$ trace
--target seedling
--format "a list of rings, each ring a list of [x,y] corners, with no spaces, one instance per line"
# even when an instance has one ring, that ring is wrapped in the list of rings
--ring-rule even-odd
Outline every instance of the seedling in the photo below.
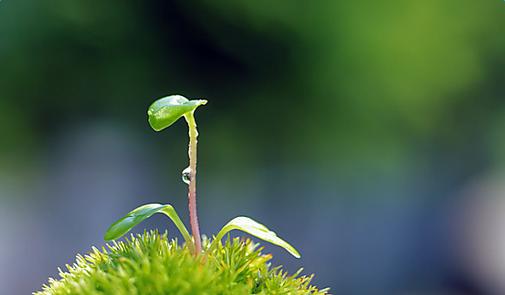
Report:
[[[191,231],[191,235],[173,207],[169,204],[146,204],[135,209],[111,225],[104,236],[105,241],[118,239],[144,220],[156,213],[163,213],[172,220],[182,235],[186,243],[196,257],[221,245],[222,238],[232,230],[240,230],[285,249],[296,258],[300,257],[299,252],[287,242],[277,236],[275,232],[271,231],[265,226],[248,217],[242,216],[237,217],[225,224],[211,242],[207,244],[206,248],[202,250],[202,240],[200,234],[197,214],[196,197],[197,155],[197,127],[194,115],[197,108],[208,103],[204,99],[191,100],[179,95],[172,95],[157,100],[148,108],[148,120],[152,128],[156,131],[160,131],[170,126],[183,116],[188,124],[189,134],[189,146],[188,150],[189,160],[189,166],[182,173],[182,179],[188,186],[188,202]]]
[[[176,239],[168,240],[167,232],[160,234],[156,230],[126,237],[124,241],[113,242],[104,246],[100,249],[93,247],[91,252],[85,255],[77,255],[75,263],[66,265],[66,271],[59,270],[60,279],[50,279],[36,295],[69,295],[112,294],[119,295],[142,294],[174,294],[187,295],[191,294],[226,295],[269,294],[318,295],[328,294],[328,288],[320,290],[311,284],[312,276],[301,275],[302,269],[290,276],[280,267],[271,267],[270,260],[272,255],[260,253],[262,248],[248,239],[232,238],[228,237],[223,245],[221,241],[231,230],[240,230],[284,248],[295,257],[300,258],[298,251],[263,225],[247,217],[241,216],[232,219],[211,239],[200,237],[196,206],[197,131],[194,113],[199,106],[206,104],[207,100],[189,100],[177,94],[157,100],[149,108],[148,113],[150,126],[156,131],[162,131],[184,116],[189,128],[189,165],[182,173],[182,179],[188,186],[188,197],[191,233],[187,229],[174,208],[169,204],[146,204],[135,209],[111,225],[103,238],[108,241],[118,239],[144,220],[157,213],[164,214],[172,220],[186,242],[180,246]]]

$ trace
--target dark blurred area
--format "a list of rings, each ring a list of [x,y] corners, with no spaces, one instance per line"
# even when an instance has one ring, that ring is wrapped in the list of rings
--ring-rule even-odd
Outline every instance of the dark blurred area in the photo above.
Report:
[[[187,164],[187,129],[182,121],[162,133],[154,133],[147,124],[146,108],[156,99],[170,94],[209,99],[209,105],[198,109],[199,141],[198,202],[202,232],[210,235],[236,215],[248,215],[269,226],[301,251],[303,257],[297,261],[281,249],[265,244],[265,250],[274,254],[274,264],[283,264],[291,273],[303,266],[305,274],[316,273],[314,282],[336,294],[505,294],[505,3],[501,1],[269,1],[125,1],[1,0],[0,5],[0,223],[0,294],[26,294],[39,289],[49,276],[57,276],[57,268],[73,261],[75,254],[104,244],[102,237],[109,224],[140,204],[151,202],[172,203],[187,222],[186,187],[179,176]],[[176,236],[176,228],[160,215],[137,227],[136,232],[157,227]]]

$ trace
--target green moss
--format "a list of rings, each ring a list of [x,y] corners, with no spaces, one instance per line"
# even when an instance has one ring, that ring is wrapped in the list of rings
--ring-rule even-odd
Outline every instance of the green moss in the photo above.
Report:
[[[101,250],[93,248],[90,254],[84,256],[78,255],[73,266],[67,265],[68,272],[60,271],[61,280],[49,279],[48,285],[44,285],[42,291],[33,293],[37,295],[82,294],[200,294],[307,294],[327,294],[327,290],[319,290],[310,284],[312,276],[299,276],[300,271],[290,276],[279,267],[271,268],[269,262],[271,255],[261,253],[258,245],[249,240],[235,238],[206,251],[204,256],[195,257],[187,246],[178,246],[176,239],[169,241],[166,233],[162,235],[152,231],[141,235],[133,236],[123,242],[114,242]],[[210,244],[204,241],[204,247]]]

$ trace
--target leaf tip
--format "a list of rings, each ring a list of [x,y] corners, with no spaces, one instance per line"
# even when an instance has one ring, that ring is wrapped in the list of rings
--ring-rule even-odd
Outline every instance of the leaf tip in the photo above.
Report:
[[[293,247],[292,251],[289,251],[289,253],[293,255],[295,258],[299,259],[301,258],[301,254],[295,249]]]

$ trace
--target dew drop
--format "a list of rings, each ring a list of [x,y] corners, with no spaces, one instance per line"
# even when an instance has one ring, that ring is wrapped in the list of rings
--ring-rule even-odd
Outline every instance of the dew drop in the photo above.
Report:
[[[183,170],[182,173],[182,178],[183,182],[187,183],[185,184],[190,184],[191,178],[191,170],[189,166]]]

